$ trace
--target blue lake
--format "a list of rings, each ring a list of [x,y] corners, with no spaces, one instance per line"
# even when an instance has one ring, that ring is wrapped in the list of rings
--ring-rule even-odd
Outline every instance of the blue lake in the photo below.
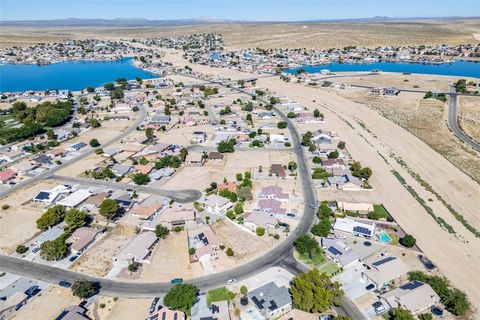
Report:
[[[324,69],[327,69],[333,72],[347,72],[370,71],[373,69],[379,69],[385,72],[412,73],[423,74],[443,75],[465,77],[473,77],[480,78],[480,62],[474,62],[457,60],[449,64],[435,64],[407,63],[381,62],[366,64],[348,64],[332,63],[323,65],[311,66],[306,66],[284,70],[288,73],[295,73],[299,68],[303,68],[307,73],[317,73]]]
[[[154,78],[159,76],[143,70],[133,65],[133,58],[126,58],[115,61],[84,61],[64,62],[41,66],[24,64],[6,64],[0,65],[0,92],[57,89],[80,90],[89,86],[96,87],[115,80],[122,77],[130,80],[139,77],[143,79]]]

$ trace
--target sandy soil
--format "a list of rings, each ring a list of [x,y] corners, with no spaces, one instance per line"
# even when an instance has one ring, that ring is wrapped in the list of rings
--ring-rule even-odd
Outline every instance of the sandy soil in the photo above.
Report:
[[[108,235],[103,238],[78,259],[71,268],[72,270],[95,276],[105,276],[110,270],[113,265],[113,256],[117,253],[135,236],[135,232],[134,228],[129,228],[119,225]]]
[[[480,307],[480,293],[477,289],[480,285],[476,272],[480,257],[470,254],[478,250],[480,240],[476,238],[460,224],[444,206],[434,199],[430,205],[437,215],[442,217],[455,228],[456,235],[449,234],[438,225],[413,198],[391,173],[392,168],[398,171],[423,199],[434,198],[388,155],[393,153],[399,156],[454,208],[464,216],[467,220],[478,228],[480,224],[480,217],[475,214],[480,204],[479,185],[443,157],[414,136],[380,115],[363,104],[353,102],[341,97],[334,91],[310,88],[301,84],[287,83],[275,78],[257,80],[257,86],[270,88],[280,96],[288,96],[312,109],[320,106],[327,119],[326,128],[340,133],[342,140],[347,141],[347,147],[353,158],[372,168],[374,172],[371,182],[379,197],[405,231],[415,236],[420,247],[439,267],[441,272],[451,280],[454,285],[468,293],[475,307]],[[232,70],[223,70],[194,65],[192,69],[202,72],[232,75]],[[239,77],[246,74],[238,73]],[[362,123],[363,127],[359,125],[358,120]]]
[[[91,306],[89,310],[89,315],[92,319],[99,320],[121,320],[142,319],[146,319],[148,315],[148,312],[152,299],[130,299],[122,298],[114,299],[110,297],[100,297],[95,303],[95,305]],[[102,304],[106,306],[103,308],[98,307]]]
[[[424,100],[422,94],[402,92],[398,97],[389,97],[370,95],[364,90],[345,90],[337,92],[339,95],[347,97],[351,100],[357,102],[364,104],[376,111],[381,115],[399,125],[420,139],[463,171],[477,181],[480,182],[480,155],[472,149],[466,146],[457,139],[449,130],[446,124],[445,119],[448,108],[447,104],[433,99]],[[466,104],[465,115],[467,127],[474,133],[478,130],[474,125],[475,121],[480,122],[480,113],[475,112],[475,103],[480,103],[480,98],[471,98],[471,106]]]
[[[188,251],[188,240],[186,231],[184,231],[177,233],[172,233],[165,239],[160,239],[160,240],[154,251],[152,260],[150,264],[144,264],[144,272],[142,278],[145,281],[168,281],[174,278],[182,278],[186,279],[203,275],[201,268],[200,266],[191,266]]]
[[[460,124],[463,129],[467,133],[471,136],[477,141],[480,141],[480,99],[476,97],[459,97],[459,106]]]
[[[171,190],[185,189],[186,187],[195,189],[202,190],[209,186],[212,181],[222,182],[224,177],[231,181],[235,181],[235,177],[236,173],[240,173],[257,168],[261,165],[266,169],[273,163],[280,163],[285,164],[294,159],[290,152],[271,152],[263,151],[240,151],[229,154],[224,154],[226,160],[223,167],[218,164],[209,165],[209,163],[202,167],[185,167],[179,171],[167,182],[162,187],[166,189]],[[191,177],[195,177],[194,181]]]
[[[43,212],[42,206],[29,201],[42,189],[50,189],[57,184],[53,181],[44,181],[29,186],[22,190],[14,193],[0,200],[0,207],[6,204],[11,207],[6,210],[0,210],[0,241],[0,252],[9,254],[13,252],[18,244],[22,244],[39,232],[36,226],[36,220],[40,217]],[[21,211],[17,209],[21,207]]]
[[[35,298],[19,310],[13,318],[14,319],[22,320],[41,319],[54,319],[61,313],[63,309],[71,305],[80,303],[82,301],[78,298],[73,296],[70,289],[66,289],[55,286],[50,286],[44,290]]]
[[[210,24],[190,26],[160,27],[139,27],[135,28],[117,27],[62,27],[59,31],[59,27],[21,27],[3,26],[0,35],[0,42],[3,48],[15,45],[25,46],[33,43],[58,41],[64,39],[105,38],[110,39],[155,37],[214,32],[222,33],[228,48],[260,47],[269,48],[276,47],[299,48],[321,48],[341,47],[352,45],[372,47],[389,45],[454,44],[475,43],[475,38],[473,33],[477,33],[480,28],[480,23],[478,19],[464,20],[454,20],[400,21],[379,22],[325,23],[272,23],[256,24],[252,23],[238,24]]]

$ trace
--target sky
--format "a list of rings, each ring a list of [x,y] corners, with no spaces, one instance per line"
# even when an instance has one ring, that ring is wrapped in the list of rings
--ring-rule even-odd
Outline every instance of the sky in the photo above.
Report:
[[[152,20],[164,20],[187,19],[201,17],[210,17],[220,19],[252,21],[289,21],[339,19],[366,18],[377,16],[385,16],[397,18],[427,17],[480,16],[480,0],[308,0],[0,0],[0,21],[15,20],[41,20],[75,18],[91,19],[96,18],[108,19],[123,18],[142,18]]]

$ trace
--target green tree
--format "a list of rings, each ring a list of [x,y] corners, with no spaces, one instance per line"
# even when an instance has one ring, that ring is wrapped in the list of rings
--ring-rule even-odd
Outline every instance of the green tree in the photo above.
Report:
[[[317,236],[324,237],[328,236],[331,230],[332,226],[329,218],[325,218],[321,220],[320,221],[320,222],[314,225],[311,230],[312,234],[316,235]]]
[[[249,201],[253,199],[252,188],[251,186],[242,186],[244,185],[237,187],[237,194],[240,199],[245,201]]]
[[[16,251],[18,254],[22,254],[28,251],[28,247],[27,247],[24,245],[19,245],[16,247]]]
[[[82,299],[87,299],[98,293],[100,288],[100,284],[98,283],[85,280],[79,280],[75,281],[71,288],[73,295],[78,297]]]
[[[244,297],[248,292],[248,288],[244,285],[243,284],[240,288],[240,292]]]
[[[87,224],[88,215],[83,211],[77,210],[79,209],[72,208],[66,213],[65,218],[64,220],[66,224],[66,228],[65,229],[69,231],[67,232],[72,232],[77,229]]]
[[[152,141],[155,136],[154,131],[154,129],[152,128],[147,128],[145,131],[146,138],[151,141]]]
[[[130,273],[134,273],[138,271],[139,265],[140,264],[134,261],[132,262],[128,265],[128,270]]]
[[[112,83],[107,83],[103,85],[105,86],[104,87],[105,89],[110,91],[114,89],[115,87],[116,86]]]
[[[390,310],[388,314],[389,318],[389,320],[414,320],[414,318],[410,311],[407,310],[402,308],[394,308]]]
[[[257,227],[256,230],[255,229],[257,235],[259,236],[263,236],[265,233],[265,228],[261,227]]]
[[[415,246],[416,242],[416,241],[415,237],[409,234],[406,234],[406,235],[401,238],[400,237],[399,243],[408,248],[411,248]]]
[[[295,112],[288,112],[287,115],[288,118],[295,118],[296,116]]]
[[[322,118],[324,117],[322,113],[317,109],[315,109],[313,113],[313,114],[315,118],[320,118],[318,117]]]
[[[237,173],[236,175],[236,179],[239,183],[240,182],[243,180],[243,174],[241,173]]]
[[[100,214],[108,219],[112,219],[113,217],[119,213],[120,207],[117,201],[112,199],[106,199],[100,204],[99,211]]]
[[[158,238],[165,238],[169,233],[169,232],[168,228],[160,224],[157,224],[155,228],[155,233]]]
[[[100,144],[98,140],[94,138],[90,140],[89,143],[90,146],[95,148],[96,147],[100,146]]]
[[[339,157],[339,153],[338,150],[335,150],[333,151],[328,154],[328,158],[331,159],[335,159]]]
[[[338,304],[343,296],[343,292],[338,282],[332,282],[329,276],[325,273],[320,274],[320,272],[315,268],[308,272],[300,274],[292,279],[291,291],[293,307],[309,313],[323,313],[330,309],[334,304]]]
[[[244,211],[243,204],[239,202],[234,206],[234,213],[238,215],[243,213]]]
[[[433,315],[430,313],[426,313],[418,315],[418,319],[421,320],[433,320]]]
[[[184,312],[188,315],[190,315],[191,307],[196,303],[198,293],[198,289],[194,286],[190,284],[182,283],[176,285],[171,288],[165,296],[163,300],[164,305],[168,307],[173,310],[179,310]]]
[[[221,153],[233,153],[235,150],[234,146],[235,144],[231,141],[222,141],[218,144],[217,151]]]
[[[315,238],[308,234],[302,234],[295,240],[294,244],[296,249],[299,254],[305,254],[309,256],[310,258],[314,258],[315,256],[321,252],[321,250],[318,243]]]
[[[297,163],[295,161],[291,161],[287,164],[289,165],[287,166],[290,171],[293,172],[297,169]]]
[[[277,128],[279,129],[283,129],[287,128],[287,123],[283,121],[281,121],[277,123]]]
[[[44,259],[48,261],[57,261],[62,259],[70,252],[63,236],[61,236],[53,240],[46,241],[41,244],[41,249],[40,256]]]
[[[231,257],[232,256],[234,255],[234,251],[230,248],[227,248],[225,252],[227,256]]]
[[[56,206],[50,208],[43,214],[42,215],[36,222],[37,226],[37,228],[43,231],[47,230],[51,227],[63,221],[64,218],[66,213],[65,207],[64,207],[60,205],[56,205]]]
[[[148,174],[139,173],[132,175],[132,180],[133,180],[135,184],[140,185],[144,185],[148,184],[151,180]]]

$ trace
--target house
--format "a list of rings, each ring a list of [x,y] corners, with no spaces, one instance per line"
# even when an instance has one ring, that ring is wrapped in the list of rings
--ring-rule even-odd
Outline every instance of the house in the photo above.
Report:
[[[49,157],[46,155],[41,155],[31,160],[41,166],[43,165],[46,166],[51,166],[52,164],[50,157]]]
[[[195,252],[193,256],[196,261],[203,259],[214,260],[218,258],[218,252],[220,249],[221,244],[220,240],[210,227],[211,226],[206,226],[195,232],[192,236],[189,236],[189,248],[195,248]]]
[[[191,320],[231,320],[230,311],[229,301],[216,301],[208,305],[207,300],[207,294],[201,294],[198,298],[197,302],[192,306],[191,313]]]
[[[253,210],[253,211],[244,215],[244,225],[248,228],[254,231],[259,227],[266,229],[274,228],[277,224],[278,220],[267,213],[263,212],[264,211]]]
[[[126,175],[127,174],[132,170],[132,166],[129,165],[115,164],[111,167],[111,171],[118,177],[121,177]]]
[[[62,142],[66,140],[70,137],[71,133],[68,131],[64,129],[59,129],[54,131],[54,135],[56,136],[56,140],[60,142]]]
[[[362,189],[363,185],[363,184],[362,180],[358,178],[351,175],[343,175],[341,176],[337,176],[329,177],[328,176],[327,181],[329,185],[337,188],[343,190],[351,190],[353,191]]]
[[[288,287],[283,286],[279,288],[274,282],[270,282],[248,293],[248,296],[260,313],[267,319],[271,319],[276,318],[291,310],[292,308],[292,302]]]
[[[390,87],[388,88],[384,88],[383,93],[385,95],[395,96],[399,94],[400,92],[400,90],[394,87]]]
[[[440,299],[436,292],[431,287],[431,286],[425,283],[417,281],[411,281],[380,296],[382,300],[386,301],[391,308],[403,308],[409,310],[413,315],[417,315],[421,313],[440,302]]]
[[[186,319],[185,315],[182,311],[172,310],[165,306],[163,306],[157,312],[152,315],[149,319],[168,320],[184,320]]]
[[[51,158],[59,157],[63,157],[66,151],[64,149],[60,148],[55,148],[57,149],[53,149],[46,152],[45,155],[46,155]]]
[[[189,153],[188,153],[185,159],[185,165],[188,166],[202,166],[204,163],[205,159],[202,152],[191,152]]]
[[[163,208],[163,204],[161,203],[154,203],[152,204],[147,206],[139,205],[133,208],[132,211],[132,215],[133,215],[142,219],[147,220],[149,219]]]
[[[9,167],[11,168],[17,172],[17,174],[25,174],[30,172],[37,168],[38,168],[38,164],[32,163],[31,161],[25,160],[20,162],[19,162],[12,165]]]
[[[334,230],[346,232],[350,233],[356,236],[362,236],[368,238],[373,238],[375,231],[375,223],[373,222],[356,219],[344,218],[337,218],[333,227]]]
[[[408,266],[400,259],[394,256],[387,256],[389,257],[384,257],[369,264],[367,262],[367,268],[362,275],[371,281],[379,288],[389,285],[393,281],[407,274],[410,270]]]
[[[126,265],[130,264],[131,262],[144,263],[150,263],[149,259],[151,255],[151,250],[158,240],[154,232],[148,231],[141,233],[128,243],[118,254],[114,256],[114,260],[122,263]]]
[[[148,174],[153,170],[153,166],[151,164],[147,164],[145,165],[136,165],[135,168],[137,172],[144,174]]]
[[[271,174],[279,178],[284,178],[286,177],[286,173],[284,167],[280,164],[272,164],[270,168],[270,170]]]
[[[26,156],[28,154],[24,151],[22,150],[18,150],[16,151],[11,151],[3,153],[0,156],[0,162],[4,162],[2,161],[9,162],[14,162]]]
[[[233,206],[233,203],[228,199],[224,197],[214,194],[213,195],[207,196],[204,201],[205,205],[206,211],[217,215],[222,215]]]
[[[222,183],[217,185],[217,189],[220,191],[225,190],[227,190],[231,192],[236,192],[236,188],[237,186],[235,182],[225,182],[227,183]]]
[[[92,228],[86,227],[81,227],[74,231],[74,232],[69,238],[66,242],[71,244],[70,249],[75,254],[83,252],[91,243],[93,243],[96,237],[100,232],[100,230]]]
[[[10,149],[12,151],[22,151],[26,148],[28,148],[32,147],[32,142],[28,141],[22,141],[24,142],[20,142],[11,146]]]
[[[82,189],[81,189],[74,192],[68,196],[57,203],[59,205],[66,206],[64,207],[70,208],[74,208],[83,202],[91,196],[92,194],[90,191]]]
[[[16,172],[15,171],[11,169],[7,169],[7,170],[0,171],[0,184],[5,184],[9,182],[11,180],[16,176]]]
[[[194,131],[192,134],[192,138],[193,142],[198,143],[202,143],[206,141],[207,139],[207,133],[204,131]]]
[[[176,207],[172,208],[168,207],[162,212],[152,221],[149,223],[144,225],[143,228],[145,230],[155,230],[156,225],[161,224],[166,226],[170,228],[177,226],[183,226],[187,224],[194,224],[196,217],[196,213],[194,209],[189,207]]]
[[[153,172],[149,174],[150,178],[154,180],[159,180],[163,177],[169,177],[175,173],[175,169],[167,167],[168,168],[163,168],[156,170]]]
[[[83,148],[87,146],[87,144],[83,142],[81,142],[74,144],[70,145],[67,149],[69,151],[78,151]]]
[[[341,202],[341,201],[337,203],[338,208],[342,210],[344,212],[355,212],[359,214],[359,216],[364,217],[362,216],[367,216],[369,212],[373,212],[374,210],[373,204],[369,203],[349,202]]]
[[[86,315],[86,311],[87,311],[84,307],[77,305],[71,305],[63,310],[55,319],[56,320],[90,320],[90,318]]]
[[[324,252],[328,258],[343,268],[347,268],[354,265],[361,260],[360,259],[359,255],[349,246],[341,240],[333,238],[321,238],[321,244],[324,249]]]
[[[272,134],[274,133],[270,134],[270,141],[273,143],[282,143],[282,144],[286,142],[287,140],[287,138],[282,134]]]
[[[104,150],[102,156],[107,157],[112,157],[122,152],[123,152],[123,150],[118,148],[112,148],[110,149]]]
[[[62,195],[68,194],[72,191],[72,187],[69,185],[59,185],[49,190],[41,190],[33,199],[34,202],[39,202],[48,204],[52,204],[55,201]]]
[[[131,207],[135,202],[131,195],[127,192],[122,191],[120,190],[116,190],[110,195],[110,199],[112,199],[116,201],[120,206],[126,210],[130,209]]]
[[[282,208],[281,209],[282,202],[278,200],[274,199],[260,199],[258,202],[258,206],[259,210],[265,212],[269,213],[273,215],[285,215],[286,213],[286,209]]]
[[[168,115],[154,115],[151,120],[150,123],[150,124],[159,125],[167,125],[170,123],[171,119],[172,118]]]
[[[216,152],[210,152],[208,155],[208,160],[216,161],[220,161],[223,160],[224,157],[222,153]]]
[[[273,186],[263,187],[259,195],[260,200],[261,199],[275,199],[281,201],[281,202],[285,202],[289,200],[289,194],[283,192],[283,190],[281,187]]]
[[[328,170],[336,168],[344,169],[347,168],[347,167],[343,159],[326,159],[322,160],[322,167],[326,170]]]

